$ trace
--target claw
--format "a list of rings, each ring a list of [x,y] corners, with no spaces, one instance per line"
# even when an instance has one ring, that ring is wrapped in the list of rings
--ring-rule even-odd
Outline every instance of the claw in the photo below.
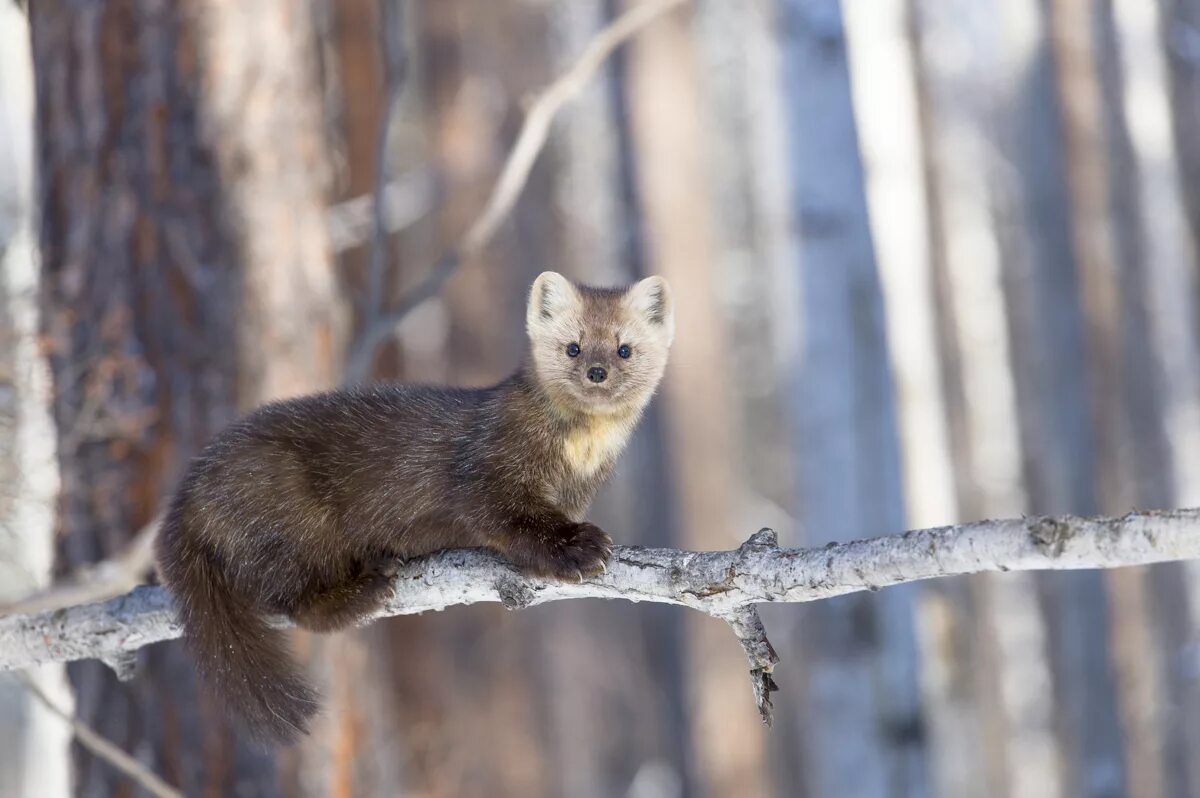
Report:
[[[585,580],[584,581],[584,576],[581,570],[577,569],[576,571],[578,578],[578,582],[582,584]]]
[[[607,572],[607,567],[605,562],[601,560],[600,564],[601,572],[606,574]]]

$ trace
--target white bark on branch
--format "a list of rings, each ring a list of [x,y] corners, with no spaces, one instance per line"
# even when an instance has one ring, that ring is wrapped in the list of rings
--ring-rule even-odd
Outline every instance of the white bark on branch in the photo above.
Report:
[[[766,722],[770,721],[770,692],[776,689],[771,674],[777,660],[753,605],[768,602],[805,602],[932,578],[983,572],[1107,568],[1200,558],[1200,508],[1159,512],[1135,512],[1120,518],[1039,517],[981,522],[911,532],[813,549],[779,549],[773,531],[761,530],[735,551],[698,552],[618,546],[606,573],[576,585],[526,577],[495,555],[481,550],[451,550],[405,564],[396,577],[395,595],[377,617],[417,613],[482,602],[500,602],[512,610],[563,599],[600,598],[659,602],[692,608],[729,623],[748,654],[757,704]],[[152,643],[181,636],[167,592],[157,587],[141,587],[110,601],[44,613],[0,618],[0,671],[96,657],[127,675],[132,652]]]

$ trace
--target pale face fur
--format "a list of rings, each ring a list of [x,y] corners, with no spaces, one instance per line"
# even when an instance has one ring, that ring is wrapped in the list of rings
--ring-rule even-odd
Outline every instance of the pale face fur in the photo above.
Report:
[[[617,423],[629,416],[635,419],[652,395],[663,374],[674,333],[673,304],[668,284],[662,277],[649,277],[625,289],[598,289],[575,285],[555,272],[544,272],[534,281],[527,310],[527,329],[531,343],[532,361],[539,380],[555,402],[565,412],[608,418]],[[588,379],[589,370],[599,367],[608,374],[601,383]],[[630,357],[622,358],[618,352],[622,345],[628,345]],[[572,343],[580,348],[575,358],[568,353]]]

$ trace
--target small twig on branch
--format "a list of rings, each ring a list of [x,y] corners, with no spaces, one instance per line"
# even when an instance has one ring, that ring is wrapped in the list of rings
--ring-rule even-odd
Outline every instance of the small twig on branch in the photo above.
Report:
[[[41,591],[9,603],[0,603],[0,617],[11,615],[43,612],[100,601],[120,595],[143,583],[153,566],[153,544],[161,519],[157,517],[139,531],[123,550],[115,557],[83,568],[71,579],[53,584]]]
[[[766,602],[805,602],[926,579],[983,572],[1107,568],[1200,558],[1200,508],[1166,512],[1132,513],[1121,518],[1042,517],[980,522],[911,532],[815,549],[780,549],[769,529],[759,532],[737,550],[708,553],[620,546],[615,550],[607,572],[582,583],[566,583],[526,577],[498,556],[479,550],[451,550],[406,564],[397,576],[394,596],[376,617],[418,613],[478,602],[498,602],[515,609],[557,600],[589,597],[667,603],[692,608],[730,623],[750,659],[755,694],[765,721],[769,721],[775,656],[753,605]],[[44,663],[94,658],[119,665],[127,652],[181,635],[168,595],[160,588],[143,587],[108,602],[35,615],[0,618],[0,671]]]
[[[70,725],[76,739],[83,747],[127,776],[148,792],[158,798],[183,798],[183,794],[172,787],[130,755],[87,725],[62,709],[26,674],[20,672],[15,676],[31,694],[50,712]]]
[[[742,645],[749,663],[753,696],[763,722],[768,726],[772,725],[773,704],[771,694],[779,689],[773,677],[773,670],[779,659],[766,634],[765,627],[754,604],[746,604],[735,608],[723,616]],[[740,550],[762,549],[767,550],[778,549],[777,533],[768,528],[763,528],[744,543]]]
[[[490,241],[513,207],[539,154],[545,145],[553,121],[562,108],[582,93],[593,76],[616,49],[660,16],[690,0],[656,0],[640,4],[626,12],[596,34],[575,63],[540,94],[531,104],[520,131],[485,206],[456,247],[441,257],[425,278],[393,306],[366,324],[352,346],[347,359],[346,383],[360,382],[367,378],[376,352],[408,314],[438,293],[463,260],[479,253]]]
[[[773,676],[773,670],[779,659],[766,634],[765,627],[755,606],[749,605],[738,608],[724,616],[743,647],[750,665],[751,686],[755,702],[764,723],[768,726],[772,725],[773,714],[773,704],[771,693],[779,690]]]

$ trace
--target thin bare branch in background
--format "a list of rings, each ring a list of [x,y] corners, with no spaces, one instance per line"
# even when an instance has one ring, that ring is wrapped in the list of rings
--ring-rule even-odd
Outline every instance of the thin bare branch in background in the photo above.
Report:
[[[385,98],[377,136],[375,159],[375,187],[372,220],[372,237],[365,294],[362,303],[364,327],[370,327],[383,309],[383,295],[388,262],[387,189],[390,172],[389,148],[394,124],[399,113],[400,101],[403,94],[407,69],[407,57],[404,44],[404,8],[401,0],[380,0],[380,49],[383,61]]]
[[[382,205],[383,215],[382,225],[386,235],[393,234],[411,226],[429,212],[434,206],[437,196],[433,177],[429,170],[419,169],[387,182],[382,191],[383,202],[379,202],[374,194],[366,194],[342,201],[328,209],[327,218],[331,247],[335,253],[341,253],[362,245],[371,238],[378,210]]]
[[[101,601],[120,595],[144,583],[153,566],[153,544],[162,517],[157,517],[142,528],[122,551],[115,557],[86,567],[69,580],[53,584],[40,592],[9,603],[0,603],[0,616],[46,612],[77,605]]]
[[[500,602],[512,610],[558,600],[589,597],[663,603],[688,607],[730,623],[749,656],[756,700],[765,721],[769,722],[775,655],[752,605],[767,602],[806,602],[939,577],[986,572],[1107,568],[1200,558],[1200,508],[1165,512],[1133,513],[1120,518],[1034,517],[963,524],[810,549],[781,549],[769,529],[758,532],[735,551],[700,552],[617,546],[607,572],[582,583],[563,583],[525,576],[500,557],[480,550],[451,550],[407,564],[396,577],[394,597],[376,617],[419,613],[478,602]],[[43,663],[98,658],[110,663],[124,662],[129,651],[182,635],[168,595],[162,588],[142,588],[107,602],[41,614],[0,618],[0,670],[20,669]]]
[[[62,709],[25,673],[17,673],[16,679],[49,711],[69,724],[78,742],[90,752],[126,775],[149,793],[159,798],[183,798],[183,794],[168,784],[130,755],[90,727]]]
[[[582,92],[595,74],[615,50],[656,19],[690,0],[658,0],[639,5],[626,12],[596,34],[577,61],[533,101],[520,131],[484,208],[454,250],[442,256],[432,268],[427,277],[389,309],[364,326],[348,353],[345,381],[349,383],[361,382],[367,378],[377,350],[409,313],[439,292],[464,258],[478,254],[492,238],[513,207],[528,178],[531,169],[547,140],[551,125],[558,113]]]

